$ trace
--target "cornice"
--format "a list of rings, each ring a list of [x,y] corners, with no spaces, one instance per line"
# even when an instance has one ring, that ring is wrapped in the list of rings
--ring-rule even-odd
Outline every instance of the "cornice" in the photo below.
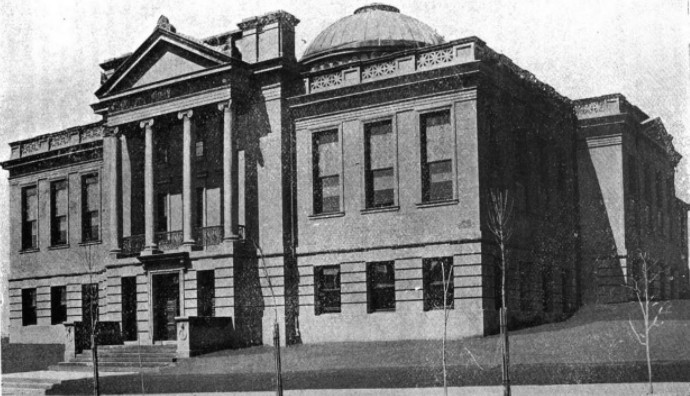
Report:
[[[259,29],[264,26],[274,23],[284,23],[292,27],[297,26],[300,22],[300,20],[290,13],[280,10],[272,12],[266,14],[245,19],[238,23],[238,27],[242,30]]]

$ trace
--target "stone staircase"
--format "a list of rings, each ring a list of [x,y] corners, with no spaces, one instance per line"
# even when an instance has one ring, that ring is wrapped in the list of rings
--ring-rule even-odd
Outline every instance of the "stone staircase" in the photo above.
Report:
[[[25,377],[14,377],[12,378],[3,378],[2,383],[2,395],[44,395],[45,391],[61,381],[58,379]]]
[[[171,365],[176,361],[176,345],[111,345],[107,346],[98,346],[98,352],[99,372],[123,372],[156,371],[163,367]],[[75,358],[68,362],[63,362],[48,368],[52,371],[93,372],[92,350],[85,350],[81,353],[77,354]]]

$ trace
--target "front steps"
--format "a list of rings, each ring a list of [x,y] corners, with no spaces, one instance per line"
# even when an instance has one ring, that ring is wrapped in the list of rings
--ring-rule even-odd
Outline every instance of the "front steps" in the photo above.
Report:
[[[2,395],[45,395],[45,391],[61,381],[47,378],[26,378],[17,377],[13,378],[2,379]]]
[[[99,372],[125,372],[156,371],[163,367],[173,364],[176,360],[176,345],[111,345],[107,346],[98,346],[98,354]],[[50,367],[50,370],[60,371],[89,372],[93,372],[92,350],[85,350],[69,362],[63,362]]]

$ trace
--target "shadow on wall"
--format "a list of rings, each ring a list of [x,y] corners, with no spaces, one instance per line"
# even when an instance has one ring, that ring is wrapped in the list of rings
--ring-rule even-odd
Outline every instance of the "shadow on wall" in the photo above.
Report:
[[[603,189],[614,189],[619,188],[618,184],[600,177],[588,149],[580,147],[578,166],[581,175],[580,184],[581,204],[580,208],[581,222],[581,230],[582,268],[581,272],[582,300],[584,304],[619,302],[626,300],[626,295],[622,286],[625,282],[625,278],[617,252],[626,246],[617,246],[610,220],[613,216],[623,215],[625,208],[606,208],[605,195]],[[615,198],[615,192],[611,191],[608,195]],[[623,234],[626,230],[617,230]],[[621,199],[620,205],[625,205]]]
[[[264,298],[262,295],[260,277],[261,279],[258,257],[251,255],[251,249],[249,244],[245,244],[244,248],[241,254],[237,254],[234,268],[235,272],[234,276],[236,289],[235,296],[236,312],[235,326],[238,342],[238,346],[243,346],[262,345],[263,330],[262,321],[265,309]]]
[[[50,365],[54,365],[64,360],[64,345],[60,344],[11,344],[8,338],[2,338],[1,344],[2,366],[2,373],[8,373],[46,370]]]

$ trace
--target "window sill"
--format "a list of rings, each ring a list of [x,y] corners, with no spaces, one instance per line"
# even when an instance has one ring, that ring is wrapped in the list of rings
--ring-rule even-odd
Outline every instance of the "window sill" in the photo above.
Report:
[[[102,240],[95,240],[91,241],[83,241],[78,244],[80,246],[86,246],[100,244],[102,243]]]
[[[419,208],[436,207],[441,206],[456,205],[460,202],[459,201],[458,199],[450,199],[446,200],[433,201],[418,203],[415,205]]]
[[[398,206],[388,206],[384,207],[375,207],[363,209],[361,210],[361,214],[370,214],[381,213],[399,211],[400,207]]]
[[[315,214],[309,215],[308,218],[311,219],[333,218],[336,217],[342,217],[346,214],[343,212],[328,212],[330,213]]]
[[[31,253],[38,252],[41,250],[37,247],[31,247],[33,248],[28,248],[20,250],[19,253],[22,254],[26,254]]]
[[[66,244],[62,244],[52,245],[48,247],[48,250],[56,250],[67,249],[71,246],[70,245],[65,243]]]
[[[396,312],[395,308],[391,308],[389,309],[380,309],[372,310],[368,311],[368,314],[385,313],[394,313]]]
[[[342,312],[340,311],[325,311],[317,313],[316,312],[315,316],[332,315],[335,314],[339,314]]]

